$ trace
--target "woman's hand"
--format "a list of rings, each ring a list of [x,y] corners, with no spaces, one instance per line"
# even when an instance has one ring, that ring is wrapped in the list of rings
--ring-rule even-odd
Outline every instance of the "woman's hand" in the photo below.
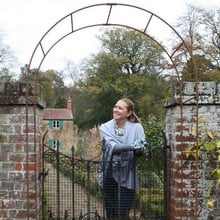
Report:
[[[137,139],[133,145],[134,149],[134,153],[136,157],[142,156],[144,155],[147,143],[145,139]]]

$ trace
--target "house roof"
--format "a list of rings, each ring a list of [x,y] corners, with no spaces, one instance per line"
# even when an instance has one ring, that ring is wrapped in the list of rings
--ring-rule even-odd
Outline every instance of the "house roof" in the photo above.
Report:
[[[57,109],[51,108],[47,108],[43,109],[43,120],[62,120],[60,119],[67,120],[73,120],[72,110],[71,110],[64,108]]]

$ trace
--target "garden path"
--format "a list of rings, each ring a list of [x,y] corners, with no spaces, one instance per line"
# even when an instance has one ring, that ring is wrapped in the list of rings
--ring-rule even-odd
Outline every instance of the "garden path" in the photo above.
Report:
[[[47,195],[47,204],[48,210],[52,213],[57,213],[57,208],[58,200],[60,201],[59,206],[60,213],[61,219],[65,214],[65,210],[67,210],[68,216],[72,216],[74,211],[74,216],[80,216],[80,214],[84,214],[90,211],[95,212],[97,211],[102,217],[103,213],[103,205],[96,197],[91,195],[86,192],[85,188],[80,185],[75,183],[74,186],[74,210],[73,208],[73,204],[72,200],[73,198],[72,185],[72,181],[71,179],[66,177],[62,174],[60,172],[60,184],[58,189],[57,184],[57,178],[56,172],[57,172],[51,164],[47,163],[46,167],[48,167],[45,169],[49,169],[49,172],[45,179],[45,192]],[[58,198],[56,193],[59,189],[60,193],[60,197]]]

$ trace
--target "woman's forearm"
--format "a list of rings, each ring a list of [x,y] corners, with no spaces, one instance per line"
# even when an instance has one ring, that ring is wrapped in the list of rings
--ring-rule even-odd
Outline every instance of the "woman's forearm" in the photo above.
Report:
[[[113,153],[120,153],[124,151],[131,151],[135,148],[130,144],[131,145],[127,144],[117,144],[114,146]]]

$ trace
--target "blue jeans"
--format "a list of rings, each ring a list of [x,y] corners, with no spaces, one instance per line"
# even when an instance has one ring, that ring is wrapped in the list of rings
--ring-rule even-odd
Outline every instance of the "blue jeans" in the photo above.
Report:
[[[107,218],[109,220],[121,219],[125,220],[129,219],[129,212],[134,202],[135,196],[135,192],[133,189],[129,189],[125,187],[120,186],[113,178],[111,175],[107,175],[107,176],[104,182],[103,191],[105,206]]]

